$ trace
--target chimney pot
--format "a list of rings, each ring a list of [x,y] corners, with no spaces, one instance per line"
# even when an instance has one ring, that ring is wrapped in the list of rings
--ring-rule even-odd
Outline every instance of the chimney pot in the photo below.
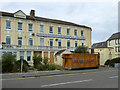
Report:
[[[35,14],[35,10],[31,10],[30,12],[30,16],[33,16],[34,18]]]

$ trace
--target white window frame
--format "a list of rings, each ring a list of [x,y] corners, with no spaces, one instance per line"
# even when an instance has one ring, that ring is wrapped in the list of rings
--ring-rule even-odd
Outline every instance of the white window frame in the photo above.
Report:
[[[70,28],[67,28],[67,35],[70,35]],[[69,30],[69,34],[68,32]]]
[[[22,23],[20,22],[18,22],[18,31],[22,31]],[[19,28],[19,24],[21,24],[21,28]]]
[[[60,39],[58,41],[58,47],[62,47],[62,43]],[[61,46],[59,46],[59,43],[61,43]]]
[[[29,32],[33,32],[33,24],[29,23],[31,24],[28,24],[28,30]],[[30,28],[30,25],[32,25],[32,28]]]
[[[20,60],[23,55],[23,59],[26,57],[24,57],[25,55],[24,51],[20,51],[20,58]],[[21,54],[22,52],[24,54],[22,55]]]
[[[6,30],[11,30],[11,21],[7,20],[6,21]],[[8,21],[10,25],[8,26],[7,27],[7,23]]]
[[[27,51],[27,61],[30,62],[31,61],[31,51]],[[30,60],[28,60],[28,57],[30,57]],[[30,54],[30,55],[28,54],[29,52]]]
[[[74,36],[77,36],[77,29],[75,29],[74,32]]]
[[[22,43],[21,43],[23,46],[23,44],[22,40],[23,39],[18,39],[18,42],[20,40]],[[19,37],[17,38],[22,38],[23,37]],[[19,42],[18,43],[19,46]],[[20,45],[20,46],[21,46],[21,45]]]
[[[29,46],[33,46],[33,38],[29,38],[28,41]],[[32,40],[32,45],[30,45],[30,40]]]
[[[53,33],[53,26],[49,26],[49,33]],[[52,27],[52,32],[51,30]]]
[[[40,46],[44,46],[44,38],[40,38]],[[43,43],[41,45],[41,40],[43,40]]]
[[[9,44],[10,46],[11,42],[11,37],[10,36],[6,36],[6,44]],[[7,39],[9,39],[9,43],[7,43]]]
[[[49,41],[49,45],[50,47],[54,47],[52,46],[54,45],[50,46],[50,42],[52,41],[52,45],[53,43],[53,39],[50,39]]]
[[[61,27],[58,27],[58,34],[61,34]],[[60,28],[60,33],[59,31]]]
[[[78,46],[78,41],[75,41],[74,44],[75,46],[73,47],[76,47],[76,42],[77,44],[77,48]]]
[[[44,25],[40,25],[40,32],[43,33],[44,31]]]

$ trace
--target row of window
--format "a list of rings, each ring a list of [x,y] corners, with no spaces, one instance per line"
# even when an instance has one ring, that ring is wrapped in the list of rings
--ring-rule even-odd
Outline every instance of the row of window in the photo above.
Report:
[[[115,45],[120,44],[120,39],[116,39],[115,41]],[[109,41],[109,47],[111,45],[111,41]]]
[[[11,29],[11,22],[10,21],[6,21],[6,29]],[[22,31],[22,23],[20,22],[18,22],[18,31]],[[28,24],[28,31],[33,31],[33,24]],[[40,25],[40,32],[42,32],[43,34],[44,30],[44,25]],[[49,29],[49,33],[53,33],[53,26],[50,26]],[[58,27],[58,34],[61,34],[61,27]],[[67,35],[70,35],[70,28],[67,28]],[[74,33],[74,35],[77,36],[77,30],[75,28]],[[81,30],[81,36],[83,36],[83,30]]]
[[[31,61],[31,52],[29,50],[27,53],[27,61]],[[20,53],[20,59],[24,59],[24,52],[22,50]]]
[[[115,51],[118,52],[120,52],[120,45],[119,47],[115,47]]]
[[[10,36],[6,36],[6,44],[11,44],[11,40]],[[21,47],[22,43],[22,37],[18,37],[18,45],[20,45]],[[28,41],[30,46],[33,46],[33,39],[31,38],[30,37]],[[40,38],[40,46],[44,46],[44,38]],[[62,42],[59,38],[58,43],[58,47],[62,47]],[[52,48],[53,44],[53,39],[50,39],[49,42],[49,44]],[[70,47],[70,40],[67,40],[67,47]],[[78,42],[76,40],[75,42],[75,47],[79,46],[78,45]],[[82,46],[84,46],[84,43],[82,43]]]

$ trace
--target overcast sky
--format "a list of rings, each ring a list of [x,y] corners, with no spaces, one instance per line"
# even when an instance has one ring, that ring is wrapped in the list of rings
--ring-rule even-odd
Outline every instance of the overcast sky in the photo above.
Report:
[[[68,0],[66,1],[62,0],[44,0],[44,3],[43,0],[26,0],[28,1],[21,0],[16,2],[15,0],[1,0],[0,5],[0,11],[5,11],[13,13],[17,11],[18,10],[22,10],[25,14],[29,15],[30,10],[33,9],[35,10],[36,16],[45,17],[55,19],[63,20],[73,22],[77,24],[84,25],[88,26],[92,28],[92,43],[95,43],[105,41],[114,33],[118,32],[118,1],[116,0],[109,0],[105,1],[101,0],[102,1],[93,0],[89,0],[89,2],[85,0],[86,1],[80,0],[74,0],[70,1]]]

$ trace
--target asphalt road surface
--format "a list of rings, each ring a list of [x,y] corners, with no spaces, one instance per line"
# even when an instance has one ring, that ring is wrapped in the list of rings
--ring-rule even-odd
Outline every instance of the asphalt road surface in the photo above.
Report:
[[[36,77],[22,78],[6,79],[2,80],[2,87],[5,88],[118,88],[118,70],[112,70],[110,71],[102,71],[96,72],[80,73],[67,74],[57,75],[46,76]]]

